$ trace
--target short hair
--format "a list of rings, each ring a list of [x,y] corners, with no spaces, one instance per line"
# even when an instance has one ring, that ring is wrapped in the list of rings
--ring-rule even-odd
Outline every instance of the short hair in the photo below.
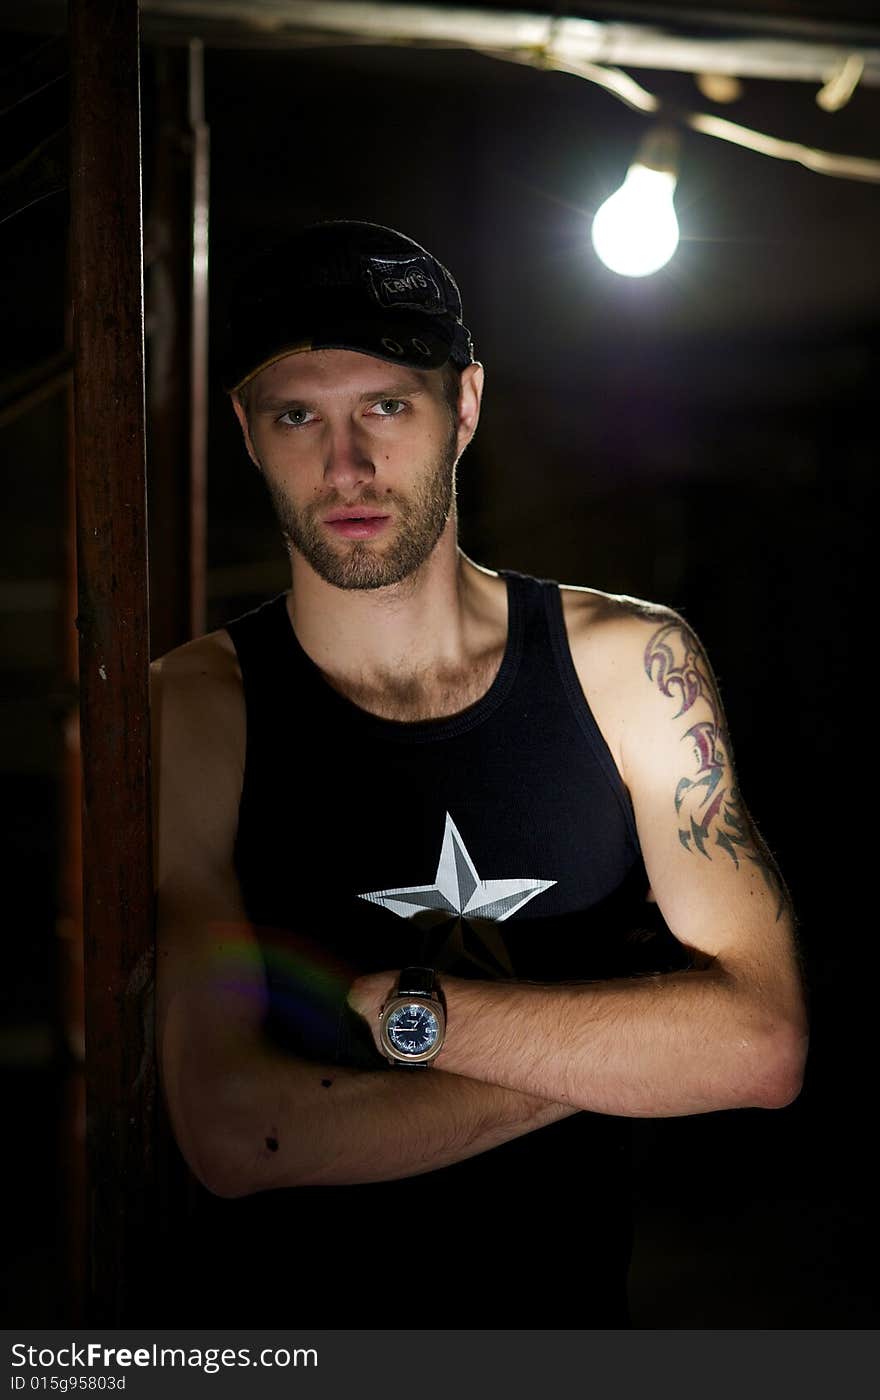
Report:
[[[461,387],[461,372],[459,368],[452,360],[448,360],[442,368],[442,386],[444,397],[454,422],[457,418]]]

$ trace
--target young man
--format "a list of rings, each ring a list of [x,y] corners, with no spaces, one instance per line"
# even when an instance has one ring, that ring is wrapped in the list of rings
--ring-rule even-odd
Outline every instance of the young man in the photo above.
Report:
[[[359,222],[314,225],[253,266],[231,306],[229,388],[249,456],[263,477],[290,553],[291,589],[153,663],[159,928],[158,1029],[162,1084],[178,1144],[203,1189],[185,1277],[192,1322],[341,1327],[625,1327],[630,1231],[625,1119],[789,1104],[800,1088],[808,1033],[790,909],[781,878],[739,798],[720,699],[702,646],[682,618],[665,607],[477,566],[456,544],[455,467],[477,428],[483,384],[453,278],[427,251],[394,231]]]

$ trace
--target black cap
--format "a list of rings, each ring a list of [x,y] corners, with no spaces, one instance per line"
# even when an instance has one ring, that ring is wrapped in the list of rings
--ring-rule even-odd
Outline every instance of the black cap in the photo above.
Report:
[[[224,376],[225,388],[231,393],[273,362],[296,351],[340,348],[424,370],[438,368],[451,361],[460,368],[474,361],[471,335],[462,322],[460,292],[450,272],[420,245],[395,230],[367,222],[340,220],[316,223],[297,232],[284,243],[254,258],[242,272],[229,301]]]

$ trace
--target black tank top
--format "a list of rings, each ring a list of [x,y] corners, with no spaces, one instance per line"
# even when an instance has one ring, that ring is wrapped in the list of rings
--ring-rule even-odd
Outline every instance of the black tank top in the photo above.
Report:
[[[629,796],[584,696],[570,654],[557,583],[503,570],[508,596],[508,637],[499,671],[484,697],[453,716],[409,724],[373,716],[338,693],[300,647],[288,616],[285,592],[228,623],[243,674],[248,742],[234,859],[245,903],[264,955],[270,992],[269,1035],[292,1052],[319,1061],[388,1069],[359,1020],[345,1010],[345,992],[358,973],[424,962],[458,976],[543,981],[592,980],[684,965],[676,941],[649,926],[648,885]],[[203,1250],[225,1278],[219,1297],[239,1326],[246,1306],[254,1326],[299,1323],[327,1327],[625,1327],[625,1279],[631,1246],[627,1120],[581,1112],[449,1167],[397,1181],[348,1186],[294,1188],[208,1204]],[[424,1281],[400,1297],[381,1282],[382,1257],[394,1244],[427,1239],[441,1243],[442,1259],[423,1257]],[[231,1274],[248,1279],[236,1306],[231,1302]]]

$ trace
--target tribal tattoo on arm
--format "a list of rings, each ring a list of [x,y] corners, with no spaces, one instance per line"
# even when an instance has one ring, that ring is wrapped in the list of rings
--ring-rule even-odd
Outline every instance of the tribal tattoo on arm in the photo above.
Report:
[[[677,784],[674,801],[682,846],[711,860],[711,847],[721,847],[739,870],[741,859],[757,865],[770,891],[778,897],[777,922],[786,906],[788,896],[778,868],[744,806],[734,780],[731,747],[716,686],[707,657],[694,633],[679,619],[657,628],[648,642],[644,657],[645,672],[664,696],[679,699],[680,707],[672,718],[677,719],[702,701],[710,717],[696,719],[682,737],[690,744],[695,765],[694,777],[683,776]]]

